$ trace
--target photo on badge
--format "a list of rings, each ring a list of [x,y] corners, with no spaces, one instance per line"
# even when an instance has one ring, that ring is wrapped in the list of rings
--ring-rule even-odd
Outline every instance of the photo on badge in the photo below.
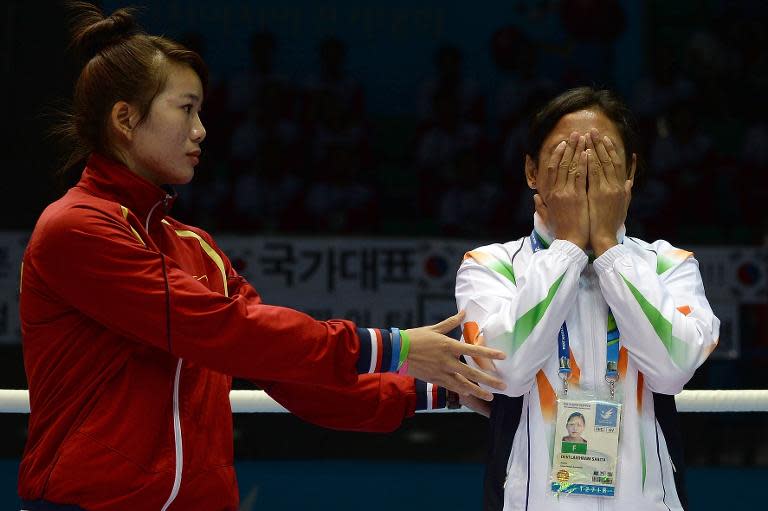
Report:
[[[555,427],[552,466],[551,488],[555,493],[613,496],[615,491],[615,474],[618,446],[621,404],[594,400],[568,400],[560,399],[558,403],[558,409]]]

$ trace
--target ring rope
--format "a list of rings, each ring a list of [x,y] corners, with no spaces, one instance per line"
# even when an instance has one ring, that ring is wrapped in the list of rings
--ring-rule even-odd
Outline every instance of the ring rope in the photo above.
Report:
[[[676,396],[677,409],[681,412],[768,412],[768,390],[685,390]],[[233,413],[286,413],[289,411],[281,406],[263,391],[245,390],[234,390],[229,393]],[[20,390],[0,389],[0,413],[30,413],[28,390]],[[463,412],[471,412],[464,407],[457,410],[432,410],[428,413]]]

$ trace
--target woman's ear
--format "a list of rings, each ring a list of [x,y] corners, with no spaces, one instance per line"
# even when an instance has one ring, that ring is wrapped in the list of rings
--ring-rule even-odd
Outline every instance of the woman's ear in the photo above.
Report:
[[[636,171],[637,163],[637,154],[633,152],[631,162],[627,178],[629,180],[634,184],[634,180]]]
[[[537,165],[530,156],[526,154],[525,157],[525,171],[527,183],[530,189],[536,190],[536,183]]]
[[[134,107],[125,101],[118,101],[113,106],[110,115],[110,126],[113,131],[128,141],[132,140],[134,129],[138,123],[138,113]]]

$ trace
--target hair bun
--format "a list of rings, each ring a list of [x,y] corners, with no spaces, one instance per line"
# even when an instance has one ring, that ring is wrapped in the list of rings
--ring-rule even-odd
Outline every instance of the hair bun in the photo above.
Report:
[[[134,17],[135,8],[121,8],[106,18],[101,11],[93,5],[85,2],[71,2],[70,6],[75,13],[72,30],[72,48],[79,54],[81,58],[87,61],[106,48],[141,32],[141,30]]]

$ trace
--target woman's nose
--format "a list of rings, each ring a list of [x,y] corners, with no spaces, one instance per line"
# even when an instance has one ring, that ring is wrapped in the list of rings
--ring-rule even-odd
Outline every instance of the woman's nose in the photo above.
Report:
[[[205,138],[207,133],[199,117],[197,117],[196,122],[192,129],[192,135],[191,137],[193,141],[197,143],[201,143]]]

